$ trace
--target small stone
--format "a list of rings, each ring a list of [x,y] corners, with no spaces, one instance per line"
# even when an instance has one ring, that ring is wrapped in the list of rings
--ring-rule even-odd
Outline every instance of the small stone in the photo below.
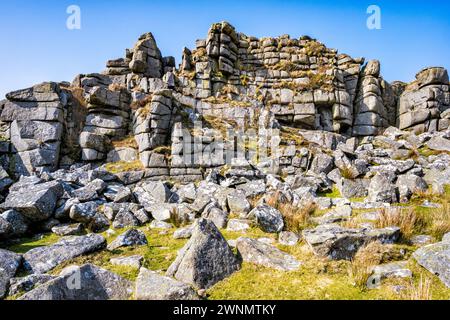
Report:
[[[142,231],[134,229],[131,229],[120,235],[112,242],[108,245],[107,249],[111,251],[112,251],[121,247],[138,246],[147,245],[148,243],[147,239],[145,235]]]
[[[131,267],[137,269],[139,269],[141,266],[144,259],[143,256],[137,255],[132,255],[134,256],[122,257],[112,258],[109,262],[113,265]]]
[[[283,231],[279,234],[279,238],[278,240],[280,244],[288,246],[293,246],[297,244],[299,240],[299,238],[295,233],[288,231]]]
[[[136,282],[135,296],[137,300],[198,300],[199,298],[195,291],[187,284],[169,277],[160,275],[157,273],[144,268],[141,268],[138,276]]]
[[[76,223],[78,224],[73,224],[59,225],[52,228],[52,232],[60,236],[62,236],[81,235],[84,231],[84,226],[80,223]]]

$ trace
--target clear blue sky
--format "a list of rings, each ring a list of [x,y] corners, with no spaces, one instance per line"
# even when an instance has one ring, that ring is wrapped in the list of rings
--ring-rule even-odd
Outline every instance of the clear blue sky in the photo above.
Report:
[[[239,32],[260,37],[287,34],[296,37],[306,34],[317,38],[328,46],[356,57],[363,56],[369,59],[381,59],[383,76],[389,81],[397,80],[412,81],[416,72],[425,66],[439,65],[450,69],[450,0],[409,1],[399,0],[344,1],[296,0],[289,1],[251,0],[169,1],[67,0],[53,1],[46,0],[34,1],[0,1],[0,99],[7,92],[47,80],[60,81],[71,81],[77,73],[99,72],[104,69],[106,60],[123,56],[125,48],[131,47],[141,33],[152,31],[164,55],[174,55],[179,60],[182,48],[186,46],[192,48],[196,39],[205,37],[211,23],[226,20],[232,23]],[[366,8],[373,3],[381,7],[382,13],[382,30],[367,30],[366,25]],[[73,3],[81,7],[82,29],[74,31],[66,29],[67,7]]]

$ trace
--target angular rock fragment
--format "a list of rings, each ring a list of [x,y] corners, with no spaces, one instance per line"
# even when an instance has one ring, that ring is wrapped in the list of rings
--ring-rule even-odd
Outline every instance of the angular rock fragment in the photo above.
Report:
[[[283,271],[293,271],[298,269],[301,265],[295,258],[271,245],[254,239],[246,238],[239,238],[237,241],[237,248],[244,261],[261,265]]]
[[[95,234],[90,234],[85,236],[72,236],[63,238],[54,244],[48,246],[38,247],[30,250],[23,255],[25,268],[34,274],[42,274],[48,272],[62,263],[70,260],[79,256],[87,254],[104,249],[106,246],[106,240],[103,236]]]
[[[135,296],[137,300],[198,300],[199,298],[195,291],[188,285],[182,282],[176,280],[169,277],[160,275],[157,273],[141,267],[136,283]]]

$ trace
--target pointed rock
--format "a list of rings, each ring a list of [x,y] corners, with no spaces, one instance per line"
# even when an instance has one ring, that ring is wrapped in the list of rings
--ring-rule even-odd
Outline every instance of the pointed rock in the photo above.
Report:
[[[240,263],[238,259],[234,254],[226,241],[213,222],[202,218],[195,223],[193,234],[191,238],[185,246],[178,254],[177,258],[167,271],[167,276],[173,276],[179,280],[190,284],[199,289],[207,289],[219,281],[224,279],[240,268]]]

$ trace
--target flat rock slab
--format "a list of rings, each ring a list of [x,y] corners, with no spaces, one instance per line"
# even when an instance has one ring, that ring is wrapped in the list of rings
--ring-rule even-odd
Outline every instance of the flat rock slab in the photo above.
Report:
[[[20,255],[10,251],[0,249],[0,298],[4,297],[9,287],[10,279],[14,277],[18,268],[19,268],[22,258]]]
[[[84,236],[76,236],[66,237],[51,245],[32,249],[23,255],[24,259],[24,266],[34,274],[42,274],[51,270],[63,262],[67,261],[82,255],[104,249],[106,246],[106,240],[103,236],[95,234],[91,234]]]
[[[246,238],[239,238],[237,241],[237,248],[244,261],[261,265],[283,271],[292,271],[297,270],[301,266],[300,262],[290,255],[269,244],[254,239]]]
[[[450,152],[450,140],[446,139],[442,137],[434,137],[428,141],[426,145],[430,149],[438,151],[445,151]]]
[[[63,270],[58,277],[41,285],[19,298],[19,300],[128,300],[132,292],[132,283],[116,274],[91,264],[87,264],[80,267],[76,266],[69,267]]]
[[[413,256],[420,265],[439,277],[439,278],[446,286],[450,288],[450,241],[448,242],[442,242],[429,245],[420,248],[414,252]]]
[[[135,295],[136,300],[198,300],[199,298],[195,291],[187,284],[166,276],[163,276],[157,273],[141,267],[137,280],[136,278]]]
[[[412,277],[412,271],[406,267],[408,263],[407,261],[401,261],[399,262],[395,262],[379,265],[374,267],[373,271],[374,275],[378,275],[381,279],[397,277],[405,278],[409,278]]]
[[[334,260],[351,260],[360,247],[370,242],[377,241],[377,240],[384,244],[393,243],[400,237],[400,229],[397,227],[391,227],[380,229],[347,229],[335,224],[327,224],[318,226],[315,229],[303,230],[303,236],[305,240],[312,249],[315,254],[321,256],[330,258]]]
[[[196,288],[201,289],[206,289],[227,277],[240,268],[240,261],[233,253],[227,242],[222,235],[213,222],[203,218],[201,218],[195,222],[193,232],[191,237],[184,247],[180,250],[176,259],[169,268],[167,272],[167,276],[174,277],[179,280],[192,285]]]

